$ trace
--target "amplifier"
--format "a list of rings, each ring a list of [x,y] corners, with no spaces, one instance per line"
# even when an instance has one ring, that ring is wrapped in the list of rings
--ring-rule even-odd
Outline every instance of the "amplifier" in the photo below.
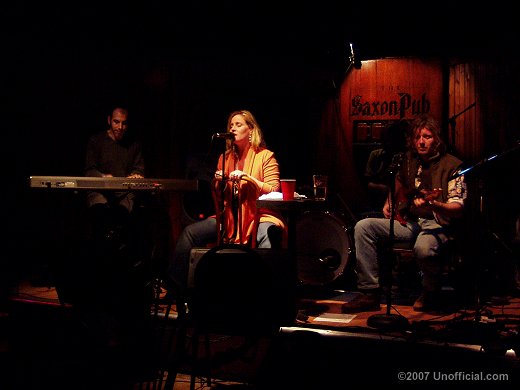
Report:
[[[285,279],[285,284],[298,283],[295,259],[292,257],[287,249],[256,248],[252,250],[259,255],[263,261],[265,261],[274,274],[276,279]],[[196,267],[202,256],[208,252],[210,248],[202,247],[196,247],[191,249],[190,255],[188,279],[188,288],[194,287],[194,277]],[[219,254],[223,256],[231,256],[244,253],[238,249],[227,248],[219,250]]]
[[[258,268],[258,275],[263,274],[266,280],[262,284],[266,289],[266,301],[271,300],[276,307],[275,311],[286,324],[292,324],[296,316],[296,293],[298,282],[296,262],[288,249],[255,248],[252,252],[259,257],[260,262],[253,262]],[[235,249],[225,245],[225,248],[211,248],[218,251],[209,259],[212,263],[210,267],[212,272],[204,278],[215,289],[226,289],[228,285],[233,284],[236,279],[240,279],[242,275],[240,269],[248,269],[242,266],[242,261],[247,261],[250,254],[239,248]],[[191,248],[188,277],[188,295],[195,290],[195,275],[199,262],[210,249],[210,248]],[[244,280],[235,284],[253,288],[255,287],[247,285],[248,276],[244,276]],[[214,295],[219,295],[217,290]]]

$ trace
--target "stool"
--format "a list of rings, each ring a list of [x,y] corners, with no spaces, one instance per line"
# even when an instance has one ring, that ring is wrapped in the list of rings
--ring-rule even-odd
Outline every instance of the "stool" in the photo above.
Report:
[[[415,261],[413,247],[415,242],[395,242],[392,247],[391,252],[394,256],[393,270],[393,279],[400,295],[411,294],[415,292],[419,292],[422,288],[421,283],[421,272]],[[446,292],[452,292],[458,289],[459,285],[457,281],[457,271],[460,267],[462,260],[456,248],[456,241],[450,238],[440,253],[441,269],[440,268],[441,291]]]
[[[393,256],[392,261],[392,289],[394,294],[396,293],[403,297],[419,292],[421,288],[421,274],[418,266],[416,263],[413,250],[414,242],[397,242],[393,244],[390,251]]]

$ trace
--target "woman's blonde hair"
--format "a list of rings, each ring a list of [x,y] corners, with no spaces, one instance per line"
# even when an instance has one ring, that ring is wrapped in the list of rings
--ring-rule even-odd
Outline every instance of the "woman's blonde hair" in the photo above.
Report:
[[[228,118],[227,125],[227,131],[230,131],[232,118],[237,115],[241,115],[244,119],[247,125],[251,128],[250,143],[252,148],[256,151],[261,148],[266,147],[266,145],[263,137],[263,133],[255,117],[250,111],[246,110],[239,110],[231,113]],[[232,140],[227,140],[227,149],[232,149],[233,144]]]

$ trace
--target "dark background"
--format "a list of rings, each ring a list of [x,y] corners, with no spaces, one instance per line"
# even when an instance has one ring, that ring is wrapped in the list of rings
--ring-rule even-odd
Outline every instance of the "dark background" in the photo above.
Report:
[[[314,154],[324,103],[336,96],[337,89],[349,69],[350,43],[354,45],[356,60],[404,56],[479,58],[502,61],[516,54],[514,38],[518,35],[518,23],[506,2],[497,2],[481,7],[472,2],[387,2],[383,3],[322,0],[318,2],[288,1],[153,1],[111,1],[56,4],[52,2],[20,2],[3,6],[0,28],[2,59],[3,131],[4,137],[2,157],[6,183],[7,265],[24,263],[28,246],[33,259],[42,251],[44,258],[63,236],[61,198],[28,191],[26,180],[29,175],[83,175],[84,149],[89,135],[106,129],[106,116],[113,103],[122,100],[130,104],[132,129],[143,139],[148,177],[183,178],[189,175],[190,164],[213,167],[214,148],[211,142],[211,133],[225,131],[227,115],[235,109],[249,109],[255,114],[264,132],[268,145],[278,156],[282,177],[295,177],[300,184],[308,181],[320,156]]]
[[[84,146],[89,135],[106,127],[106,112],[113,102],[122,98],[130,103],[134,130],[141,135],[146,146],[149,176],[178,177],[184,174],[183,166],[192,155],[208,152],[212,132],[224,131],[228,113],[236,109],[249,108],[257,117],[270,147],[279,155],[283,176],[292,176],[312,170],[311,159],[298,156],[312,152],[324,102],[334,96],[349,65],[349,43],[353,43],[357,60],[397,56],[464,57],[479,56],[494,57],[509,53],[516,25],[510,12],[498,3],[480,9],[473,4],[439,2],[421,9],[415,2],[375,4],[325,0],[320,2],[210,1],[177,2],[151,1],[129,4],[123,1],[59,5],[47,2],[10,4],[4,14],[3,39],[5,85],[8,133],[15,139],[8,139],[20,175],[37,174],[75,175],[81,173]],[[183,148],[171,146],[183,143]]]

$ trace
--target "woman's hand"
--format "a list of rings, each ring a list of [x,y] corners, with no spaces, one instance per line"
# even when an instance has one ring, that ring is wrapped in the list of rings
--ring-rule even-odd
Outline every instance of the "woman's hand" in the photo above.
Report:
[[[261,186],[261,182],[251,176],[240,170],[233,170],[229,175],[229,179],[232,180],[239,180],[245,177],[247,177],[255,182]],[[215,177],[218,181],[222,179],[222,170],[219,170],[215,172]]]
[[[221,180],[222,178],[222,170],[217,170],[214,175],[216,179]]]
[[[232,180],[238,180],[245,176],[247,176],[246,173],[240,170],[233,170],[229,175],[229,179]],[[215,174],[215,178],[220,180],[221,178],[222,180],[222,170],[218,170]]]
[[[233,180],[238,180],[247,175],[246,174],[246,173],[240,170],[235,170],[230,173],[230,179]]]

